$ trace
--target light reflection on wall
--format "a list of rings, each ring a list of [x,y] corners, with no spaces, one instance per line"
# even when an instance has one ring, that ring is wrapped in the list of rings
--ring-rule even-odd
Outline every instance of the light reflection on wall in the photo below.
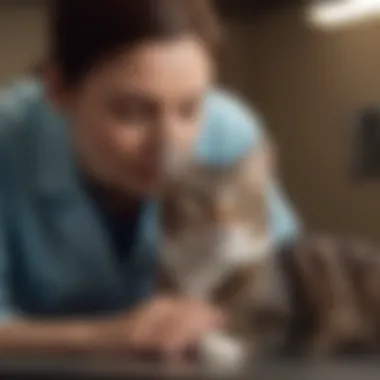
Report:
[[[376,18],[380,18],[380,0],[337,0],[333,1],[316,1],[309,6],[307,10],[307,19],[312,25],[323,29],[340,28],[352,24]]]

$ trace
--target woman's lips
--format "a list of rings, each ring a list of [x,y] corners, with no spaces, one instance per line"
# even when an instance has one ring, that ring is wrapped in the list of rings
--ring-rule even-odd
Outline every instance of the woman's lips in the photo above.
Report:
[[[148,179],[151,179],[160,177],[163,172],[162,167],[163,166],[156,162],[153,164],[149,164],[141,165],[138,169],[137,171],[140,177]]]

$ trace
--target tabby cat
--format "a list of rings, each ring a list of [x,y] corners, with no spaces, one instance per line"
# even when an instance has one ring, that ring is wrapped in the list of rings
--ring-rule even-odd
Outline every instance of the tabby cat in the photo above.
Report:
[[[231,322],[227,329],[205,336],[200,348],[200,360],[208,368],[222,370],[239,368],[251,362],[250,358],[260,355],[271,355],[288,353],[326,355],[354,348],[375,349],[380,329],[380,257],[376,249],[366,244],[322,236],[304,237],[280,249],[274,246],[271,235],[266,197],[267,189],[274,175],[273,154],[269,143],[250,153],[238,163],[229,167],[217,168],[198,163],[187,164],[186,168],[169,177],[162,195],[162,217],[163,235],[161,265],[161,288],[167,292],[173,292],[211,301],[230,310]]]

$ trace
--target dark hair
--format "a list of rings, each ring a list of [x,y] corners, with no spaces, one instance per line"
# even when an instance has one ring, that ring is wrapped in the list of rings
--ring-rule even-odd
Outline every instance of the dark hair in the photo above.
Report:
[[[117,53],[117,51],[126,47],[131,47],[146,40],[176,37],[176,36],[187,33],[194,33],[204,40],[211,49],[215,49],[219,41],[219,24],[209,0],[56,0],[52,8],[51,21],[51,59],[59,65],[66,82],[75,83],[95,65]]]

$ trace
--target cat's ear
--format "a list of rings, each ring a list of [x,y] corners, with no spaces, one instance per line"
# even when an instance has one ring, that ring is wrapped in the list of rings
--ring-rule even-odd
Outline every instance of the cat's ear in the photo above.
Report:
[[[256,185],[261,185],[265,186],[273,177],[276,170],[276,156],[275,149],[274,145],[270,139],[266,139],[257,146],[253,148],[251,152],[244,158],[241,164],[241,170],[240,172],[244,179],[249,182]]]

